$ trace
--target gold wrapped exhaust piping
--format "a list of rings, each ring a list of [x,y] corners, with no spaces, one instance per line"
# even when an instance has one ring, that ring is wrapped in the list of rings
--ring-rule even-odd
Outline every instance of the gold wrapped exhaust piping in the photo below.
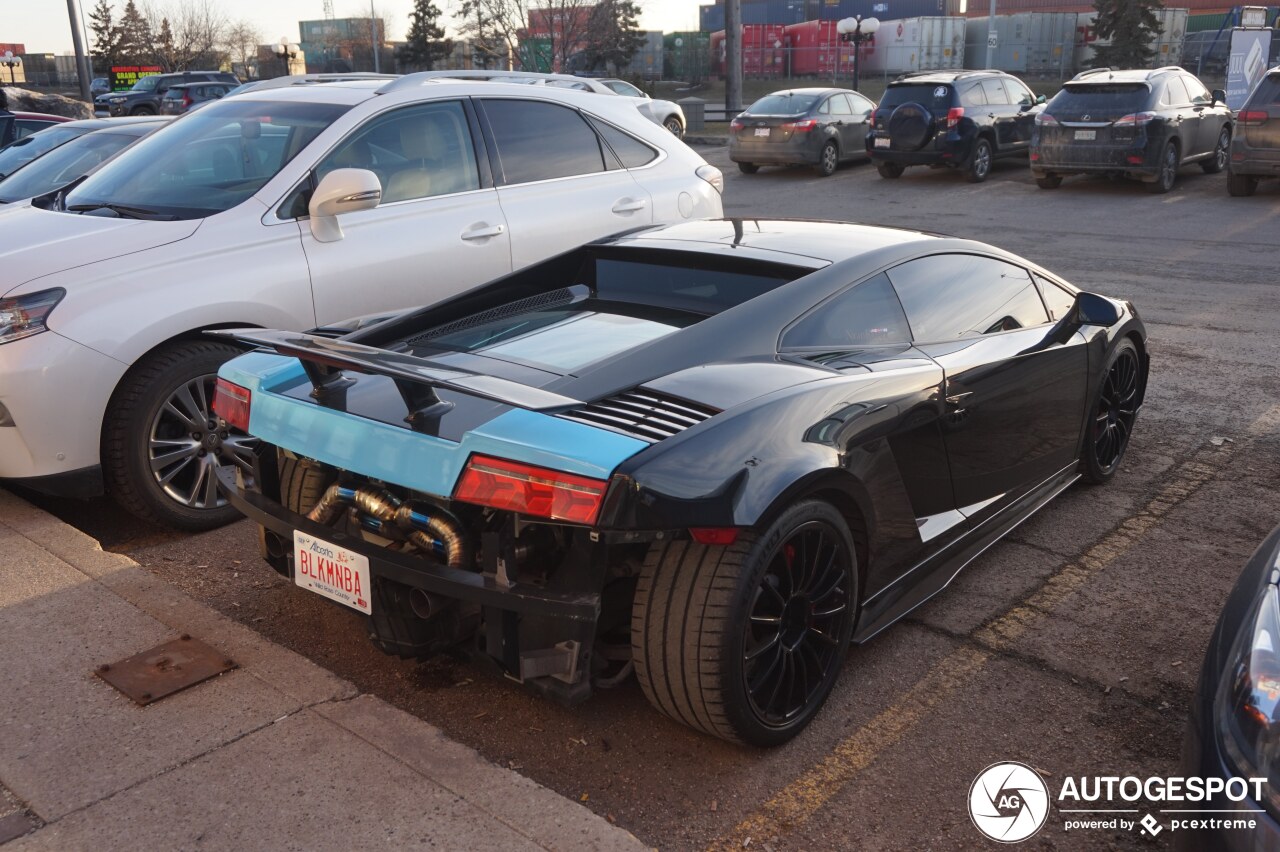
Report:
[[[406,534],[406,538],[425,552],[441,556],[450,567],[469,570],[473,568],[471,551],[459,520],[444,508],[427,503],[401,500],[385,490],[368,485],[353,488],[334,482],[307,515],[310,520],[327,525],[338,519],[344,509],[353,509],[357,512],[396,526]]]

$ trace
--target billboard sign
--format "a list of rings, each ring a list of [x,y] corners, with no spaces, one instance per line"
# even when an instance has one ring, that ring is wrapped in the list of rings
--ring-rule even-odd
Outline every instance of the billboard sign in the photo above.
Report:
[[[1250,30],[1237,28],[1232,31],[1228,67],[1227,88],[1227,106],[1234,111],[1242,108],[1252,90],[1266,72],[1272,37],[1272,30]]]
[[[163,73],[162,67],[157,65],[119,65],[110,67],[110,77],[109,81],[111,91],[122,91],[130,89],[138,79]]]

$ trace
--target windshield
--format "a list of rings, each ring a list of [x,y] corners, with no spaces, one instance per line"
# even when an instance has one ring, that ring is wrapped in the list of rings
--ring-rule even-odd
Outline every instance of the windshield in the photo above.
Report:
[[[155,90],[159,81],[159,77],[155,75],[139,78],[131,88],[131,91],[140,92],[149,92]]]
[[[311,103],[221,100],[151,134],[68,194],[65,209],[73,211],[121,205],[176,219],[202,218],[233,208],[256,193],[295,156],[350,107],[345,105]]]
[[[755,102],[745,111],[755,115],[792,115],[805,113],[813,107],[819,96],[811,94],[801,94],[790,92],[783,92],[768,95]]]
[[[0,150],[0,178],[10,175],[23,166],[70,140],[82,135],[87,131],[81,128],[66,128],[55,126],[20,139]]]
[[[1056,94],[1045,110],[1057,118],[1081,118],[1086,115],[1097,120],[1109,120],[1131,113],[1141,111],[1148,102],[1149,88],[1144,83],[1100,83],[1083,85],[1077,84],[1069,85]]]
[[[0,183],[0,203],[9,203],[46,194],[66,186],[138,139],[138,135],[98,132],[82,136],[61,146]]]

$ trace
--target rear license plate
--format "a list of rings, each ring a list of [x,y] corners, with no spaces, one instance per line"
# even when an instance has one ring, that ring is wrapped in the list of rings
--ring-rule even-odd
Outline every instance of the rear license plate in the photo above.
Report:
[[[1096,140],[1096,130],[1075,130],[1074,139],[1078,141],[1092,141]]]
[[[768,137],[770,134],[770,128],[756,128],[754,131],[754,135],[758,137]]]
[[[888,148],[891,144],[891,140],[887,137],[876,137],[874,141],[874,147],[879,148]]]
[[[336,545],[295,530],[294,535],[294,564],[295,584],[366,614],[372,614],[369,563],[367,557]]]

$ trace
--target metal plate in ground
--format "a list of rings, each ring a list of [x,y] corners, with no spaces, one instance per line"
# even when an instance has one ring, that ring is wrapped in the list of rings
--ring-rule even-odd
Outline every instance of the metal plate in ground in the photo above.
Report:
[[[95,672],[98,676],[140,705],[146,705],[237,667],[236,663],[220,651],[200,641],[185,635],[118,662],[100,666]]]

